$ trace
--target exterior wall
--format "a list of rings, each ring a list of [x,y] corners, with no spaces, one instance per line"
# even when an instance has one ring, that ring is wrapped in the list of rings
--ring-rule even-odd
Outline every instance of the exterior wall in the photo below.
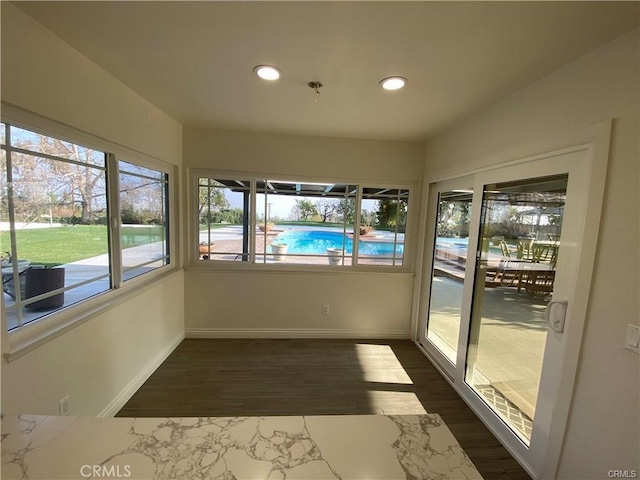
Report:
[[[187,268],[185,275],[186,336],[237,336],[270,337],[312,336],[323,337],[409,337],[414,276],[412,264],[405,273],[361,272],[334,271],[329,272],[305,271],[304,267],[287,271],[232,270],[233,265],[221,270],[204,269],[198,265]],[[409,215],[410,231],[407,235],[415,250],[418,229],[419,185],[423,167],[424,145],[419,143],[313,137],[192,128],[184,128],[184,167],[267,173],[272,176],[297,175],[305,179],[335,180],[389,184],[397,182],[416,184]],[[330,304],[330,316],[321,315],[321,304]]]
[[[580,362],[568,428],[564,444],[558,479],[605,479],[611,469],[640,471],[640,364],[638,356],[623,349],[626,326],[630,323],[638,325],[639,299],[639,189],[639,39],[637,29],[604,46],[511,97],[430,139],[427,143],[425,171],[432,178],[468,171],[504,161],[520,158],[566,146],[563,142],[577,136],[575,132],[602,121],[613,119],[613,128],[600,233]]]
[[[2,413],[58,414],[58,400],[70,394],[72,415],[109,415],[126,396],[171,350],[184,335],[183,272],[177,271],[145,289],[139,294],[111,304],[109,309],[10,362],[2,360]],[[105,139],[176,165],[181,165],[181,126],[144,100],[8,2],[2,2],[2,100]],[[7,333],[3,332],[3,348],[8,345]]]

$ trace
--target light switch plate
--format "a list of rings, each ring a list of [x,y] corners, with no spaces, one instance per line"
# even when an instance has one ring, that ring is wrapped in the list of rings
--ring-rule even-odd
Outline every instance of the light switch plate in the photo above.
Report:
[[[625,341],[625,349],[640,354],[640,327],[632,324],[628,324]]]

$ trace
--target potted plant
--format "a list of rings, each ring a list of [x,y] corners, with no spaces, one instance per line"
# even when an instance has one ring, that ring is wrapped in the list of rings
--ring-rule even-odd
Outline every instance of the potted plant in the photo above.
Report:
[[[204,241],[199,243],[199,252],[201,255],[205,254],[209,254],[212,253],[215,246],[215,243],[212,242],[207,244],[208,243]]]
[[[375,224],[376,219],[375,212],[371,212],[364,209],[361,213],[361,224],[359,228],[360,235],[363,236],[368,235],[374,229],[373,225]]]
[[[338,248],[327,248],[327,253],[328,257],[327,257],[330,265],[340,265],[342,261],[342,258],[343,250]]]
[[[285,255],[288,249],[288,244],[280,242],[275,242],[270,245],[273,255],[274,253],[273,259],[276,261],[285,261]]]
[[[266,223],[262,223],[258,225],[259,230],[262,232],[267,232],[267,233],[274,228],[274,224],[272,222],[268,222]]]
[[[199,243],[199,256],[200,260],[209,260],[210,258],[210,254],[213,253],[214,247],[215,247],[215,243],[211,242],[207,244],[207,242],[203,241]]]
[[[54,290],[64,288],[65,284],[65,267],[38,266],[29,268],[26,272],[26,280],[25,297],[26,299],[41,295]],[[64,304],[64,291],[28,305],[27,308],[35,310],[58,308]]]

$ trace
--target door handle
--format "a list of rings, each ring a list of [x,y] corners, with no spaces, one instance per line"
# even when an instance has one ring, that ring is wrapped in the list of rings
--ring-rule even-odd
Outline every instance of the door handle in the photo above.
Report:
[[[545,320],[551,329],[558,333],[563,333],[568,303],[567,299],[560,301],[552,301],[547,304],[545,311]]]

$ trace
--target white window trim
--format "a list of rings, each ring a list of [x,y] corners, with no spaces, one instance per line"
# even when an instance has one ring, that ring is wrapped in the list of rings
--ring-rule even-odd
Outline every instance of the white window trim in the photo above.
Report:
[[[115,170],[117,176],[117,159],[159,171],[168,175],[169,183],[169,263],[125,282],[112,271],[113,287],[77,303],[62,308],[8,332],[5,311],[4,298],[0,295],[0,305],[2,313],[1,334],[2,351],[6,360],[10,362],[71,329],[116,306],[145,290],[151,288],[160,281],[181,269],[178,229],[180,224],[179,205],[179,167],[162,160],[26,110],[6,102],[2,102],[2,122],[14,126],[108,153],[107,168],[114,168],[109,162],[115,163]],[[112,240],[109,245],[112,269],[120,267],[120,252],[113,249],[119,246],[119,241]],[[111,208],[109,218],[111,233],[118,234],[120,225],[118,213]],[[114,199],[113,194],[118,194],[118,182],[109,182],[107,199],[109,203]]]
[[[416,210],[419,205],[419,181],[413,182],[391,180],[387,182],[379,179],[374,180],[361,178],[326,176],[294,175],[248,171],[236,171],[199,168],[189,168],[187,172],[188,181],[187,192],[188,223],[187,236],[187,258],[186,269],[197,271],[272,272],[348,274],[358,273],[415,275],[414,265],[416,242],[414,230],[418,228]],[[372,188],[388,188],[409,190],[408,215],[406,223],[403,264],[394,266],[357,264],[340,266],[305,264],[268,264],[251,261],[245,262],[213,261],[205,262],[197,260],[199,256],[196,247],[196,240],[199,236],[199,224],[196,217],[198,188],[198,180],[201,177],[244,180],[252,182],[251,197],[250,232],[255,230],[256,193],[255,186],[257,180],[276,178],[281,181],[320,183],[351,184],[358,187],[356,214],[354,225],[360,225],[361,195],[363,187]],[[251,248],[251,260],[255,259],[255,234],[250,238]]]

